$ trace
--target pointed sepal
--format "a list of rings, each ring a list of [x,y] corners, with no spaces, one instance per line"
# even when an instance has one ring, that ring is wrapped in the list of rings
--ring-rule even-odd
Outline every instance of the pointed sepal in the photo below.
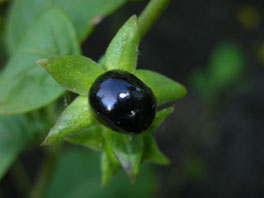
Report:
[[[98,151],[102,151],[103,149],[104,139],[102,133],[102,128],[100,124],[94,124],[89,127],[73,135],[66,138],[67,141],[71,143],[84,146],[92,149]]]
[[[136,70],[135,75],[140,79],[148,86],[151,88],[157,100],[157,104],[160,105],[173,100],[184,97],[185,96],[187,92],[184,86],[177,82],[165,76],[155,72],[147,70]]]
[[[173,107],[169,107],[171,108],[168,108],[161,110],[157,112],[156,113],[155,117],[152,123],[148,129],[142,134],[147,135],[148,135],[154,132],[162,123],[166,118],[168,116],[173,112],[174,108]]]
[[[63,139],[68,136],[72,135],[90,126],[95,122],[93,113],[92,112],[88,103],[88,98],[83,96],[79,96],[66,108],[59,118],[55,124],[55,125],[50,131],[48,135],[42,144],[43,145],[48,145]]]
[[[138,47],[140,39],[138,24],[137,17],[134,15],[122,26],[110,43],[106,51],[104,59],[104,68],[107,70],[117,69],[124,70],[130,72],[134,72],[137,64],[138,52]]]
[[[171,162],[170,161],[160,150],[153,137],[149,135],[148,135],[144,137],[144,149],[143,160],[145,160],[156,163],[162,165],[167,165]]]
[[[106,186],[112,179],[121,168],[120,165],[117,164],[112,161],[111,158],[108,157],[106,153],[103,152],[101,155],[101,164],[102,180],[102,186]]]
[[[132,183],[134,183],[139,172],[142,159],[144,146],[143,137],[142,135],[136,135],[132,136],[118,133],[109,129],[105,129],[105,139],[112,153],[125,171],[128,175]]]
[[[69,56],[65,56],[57,57],[49,59],[41,59],[36,62],[41,65],[52,77],[56,82],[66,89],[81,95],[86,96],[88,95],[88,92],[91,86],[97,77],[105,71],[97,64],[97,63],[90,59],[80,55],[73,55]]]

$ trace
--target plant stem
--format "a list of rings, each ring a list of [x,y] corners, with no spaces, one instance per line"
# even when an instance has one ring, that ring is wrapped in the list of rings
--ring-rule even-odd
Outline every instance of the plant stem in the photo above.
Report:
[[[22,197],[27,195],[27,194],[31,188],[31,186],[30,181],[24,168],[22,163],[17,159],[14,163],[13,165],[10,173],[17,188]]]
[[[164,9],[166,8],[170,1],[171,0],[151,0],[142,12],[139,17],[139,21],[138,19],[139,25],[141,38],[144,37],[147,32],[151,27],[153,24],[161,14]]]
[[[63,143],[61,143],[51,147],[46,151],[46,155],[44,161],[41,166],[39,174],[37,177],[36,182],[33,188],[29,197],[32,198],[37,198],[44,197],[45,192],[51,176],[53,172],[55,165],[56,159],[58,155],[61,151],[63,146]]]

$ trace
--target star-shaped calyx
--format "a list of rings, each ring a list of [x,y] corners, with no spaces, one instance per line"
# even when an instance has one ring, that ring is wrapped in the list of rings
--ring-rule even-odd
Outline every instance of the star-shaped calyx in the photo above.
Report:
[[[48,145],[61,140],[65,140],[72,143],[85,146],[101,152],[101,168],[103,173],[102,184],[108,183],[114,174],[121,168],[125,170],[133,183],[139,172],[140,166],[143,160],[146,160],[165,165],[169,163],[168,158],[162,154],[155,142],[151,134],[173,110],[173,107],[169,107],[156,112],[154,120],[149,127],[138,135],[125,134],[119,133],[107,127],[98,120],[88,100],[88,94],[91,87],[98,77],[111,70],[119,70],[128,72],[136,77],[152,90],[157,106],[159,106],[173,100],[183,97],[186,93],[186,89],[180,84],[162,75],[152,71],[146,70],[136,70],[138,51],[138,47],[140,39],[138,22],[136,16],[132,16],[120,29],[110,43],[102,59],[97,63],[90,59],[80,55],[56,57],[49,59],[42,59],[37,61],[52,77],[56,82],[66,89],[79,95],[62,113],[44,141],[42,145]]]

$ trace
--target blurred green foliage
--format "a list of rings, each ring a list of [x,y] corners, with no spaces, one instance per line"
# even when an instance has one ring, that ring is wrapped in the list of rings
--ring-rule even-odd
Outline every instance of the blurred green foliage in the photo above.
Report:
[[[88,0],[90,1],[82,0],[77,1],[67,0],[55,0],[51,1],[41,0],[17,0],[13,2],[9,11],[7,22],[5,38],[6,45],[9,55],[13,54],[17,50],[17,46],[23,39],[23,37],[28,29],[33,25],[38,17],[44,13],[47,9],[52,8],[57,8],[62,11],[65,15],[72,23],[76,31],[77,37],[79,41],[84,40],[93,29],[93,27],[101,21],[104,17],[108,15],[114,11],[123,4],[125,3],[125,0]]]
[[[106,187],[100,187],[100,164],[99,155],[86,149],[71,146],[71,147],[65,150],[59,158],[56,164],[55,170],[50,183],[48,189],[46,196],[48,198],[61,197],[61,198],[84,197],[106,197],[110,198],[133,197],[153,197],[157,186],[158,182],[157,178],[152,167],[148,165],[144,165],[142,168],[143,170],[139,176],[137,183],[133,184],[133,186],[123,171],[117,175],[115,180]]]
[[[56,99],[65,91],[55,83],[42,68],[36,64],[36,60],[43,58],[51,57],[70,54],[79,54],[80,50],[75,33],[75,31],[69,19],[57,8],[51,8],[46,10],[28,30],[20,44],[16,46],[17,50],[9,60],[4,70],[0,75],[0,114],[6,114],[23,113],[34,110],[47,105]],[[17,98],[21,99],[18,102]]]
[[[0,24],[0,64],[2,70],[3,65],[6,61],[5,52],[9,52],[9,59],[0,76],[0,113],[5,115],[0,117],[0,175],[3,176],[20,152],[24,151],[25,147],[35,144],[28,142],[44,128],[35,128],[33,121],[27,118],[35,117],[46,123],[43,125],[48,126],[50,122],[54,122],[54,115],[56,115],[56,108],[46,107],[47,116],[44,110],[25,115],[13,116],[7,116],[5,114],[24,113],[46,105],[50,103],[60,96],[64,90],[60,88],[36,62],[37,59],[70,54],[80,54],[79,41],[85,39],[92,30],[94,26],[100,22],[104,17],[112,12],[125,3],[125,0],[119,0],[107,1],[103,0],[79,1],[64,1],[56,0],[52,2],[44,0],[15,0],[9,3],[1,1]],[[30,139],[28,134],[32,135]],[[39,139],[35,142],[39,143]],[[5,42],[5,49],[3,45]]]
[[[1,14],[0,12],[0,72],[6,58],[5,56],[4,45],[3,35],[4,31],[3,33],[4,27],[4,23],[3,16]],[[0,11],[1,13],[1,9],[0,7]]]
[[[239,22],[247,29],[253,31],[257,29],[261,24],[261,14],[259,10],[254,6],[242,6],[238,8],[236,12],[236,16]]]
[[[183,173],[186,177],[187,179],[194,180],[200,180],[206,176],[208,169],[208,168],[204,160],[197,156],[191,156],[189,161],[187,161],[186,165],[185,163],[183,169]]]
[[[0,181],[4,174],[8,169],[11,164],[15,161],[19,153],[29,147],[33,142],[36,136],[40,136],[42,131],[46,127],[43,121],[30,120],[29,118],[24,115],[14,115],[12,116],[0,116],[0,161],[1,159],[0,168]]]
[[[224,42],[217,45],[212,51],[210,55],[208,66],[204,69],[196,69],[192,72],[190,80],[192,86],[201,96],[205,101],[210,102],[217,100],[217,96],[218,98],[222,92],[228,89],[231,91],[229,88],[236,86],[243,78],[245,70],[245,58],[243,55],[241,48],[237,45],[231,42]]]

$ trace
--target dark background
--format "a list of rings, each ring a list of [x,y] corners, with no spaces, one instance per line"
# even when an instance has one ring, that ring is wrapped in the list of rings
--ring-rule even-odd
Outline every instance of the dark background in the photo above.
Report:
[[[263,114],[264,108],[264,82],[263,59],[259,55],[259,49],[264,41],[264,5],[263,1],[206,0],[202,1],[190,0],[172,1],[169,7],[141,43],[138,67],[157,71],[186,85],[189,94],[183,99],[179,100],[176,104],[174,113],[155,134],[161,149],[173,161],[169,167],[157,167],[160,183],[157,197],[264,197],[264,118]],[[245,68],[241,68],[242,77],[239,82],[233,82],[219,90],[214,99],[204,99],[190,79],[194,70],[200,69],[206,71],[208,67],[211,53],[219,45],[224,42],[235,43],[243,55]],[[140,12],[146,3],[129,3],[120,10],[97,27],[94,33],[83,46],[85,55],[98,59],[114,34],[108,30],[115,26],[121,25],[131,14]],[[243,13],[245,18],[243,23]]]
[[[168,167],[154,166],[154,174],[157,175],[158,181],[153,193],[154,197],[238,197],[264,197],[264,118],[263,113],[264,107],[264,1],[204,0],[173,0],[168,8],[141,42],[138,68],[150,69],[163,74],[187,86],[188,93],[186,97],[176,102],[174,112],[159,129],[154,135],[161,149],[172,161]],[[117,29],[133,14],[139,14],[146,5],[147,1],[131,1],[98,25],[88,39],[82,44],[83,54],[95,60],[100,58]],[[215,83],[210,74],[210,65],[215,50],[226,44],[234,46],[241,55],[241,67],[231,76],[232,80]],[[41,149],[21,155],[22,160],[31,159],[36,166],[41,157]],[[6,186],[12,185],[8,173],[1,185]],[[201,73],[205,82],[198,86]],[[11,196],[16,193],[7,191],[3,194]],[[34,177],[34,168],[27,168],[32,170],[32,177]],[[2,10],[6,10],[6,5]]]

